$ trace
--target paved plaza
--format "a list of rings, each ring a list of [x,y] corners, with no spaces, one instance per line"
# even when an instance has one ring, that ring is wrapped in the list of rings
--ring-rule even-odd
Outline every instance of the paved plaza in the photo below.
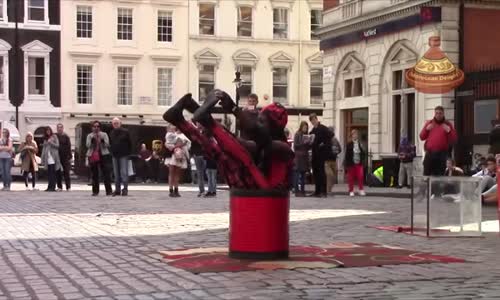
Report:
[[[138,299],[348,299],[500,299],[500,238],[497,233],[485,234],[485,238],[445,238],[429,239],[367,228],[366,225],[407,225],[409,199],[373,197],[354,198],[338,195],[324,199],[306,198],[291,198],[291,244],[312,245],[323,245],[333,242],[372,242],[467,259],[466,263],[407,265],[362,268],[306,269],[231,273],[208,273],[197,275],[172,267],[147,254],[160,250],[203,247],[223,247],[227,245],[228,209],[228,191],[220,191],[217,198],[196,198],[196,188],[183,188],[181,198],[168,198],[164,186],[132,186],[129,197],[90,197],[89,187],[77,184],[71,192],[54,193],[19,191],[0,194],[0,299]],[[484,220],[495,220],[495,208],[484,208]]]

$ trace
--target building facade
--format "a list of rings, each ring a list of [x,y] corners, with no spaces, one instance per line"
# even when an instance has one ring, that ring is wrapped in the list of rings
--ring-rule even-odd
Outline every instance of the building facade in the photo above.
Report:
[[[373,161],[388,157],[395,157],[400,137],[405,134],[417,145],[418,159],[414,165],[417,173],[421,170],[421,161],[425,144],[419,140],[418,135],[425,121],[433,117],[435,106],[440,105],[445,108],[446,118],[454,122],[459,134],[459,142],[454,148],[454,156],[462,166],[471,164],[471,154],[478,152],[484,155],[487,147],[487,134],[491,128],[491,119],[498,118],[500,91],[499,61],[497,53],[500,46],[498,39],[492,37],[500,16],[500,5],[498,1],[395,0],[373,1],[360,0],[346,1],[325,0],[324,25],[320,30],[321,48],[324,52],[324,78],[325,118],[338,127],[342,142],[346,142],[351,129],[359,129]],[[406,83],[404,75],[429,48],[428,38],[438,33],[441,38],[441,48],[452,62],[466,72],[466,82],[459,88],[447,94],[437,95],[419,93]]]
[[[74,136],[76,125],[94,120],[109,121],[114,117],[121,117],[126,124],[164,125],[161,115],[171,104],[188,90],[188,24],[187,20],[188,12],[187,0],[162,0],[113,0],[103,1],[75,0],[62,2],[62,75],[65,80],[62,86],[62,114],[69,134]]]
[[[60,0],[24,0],[14,1],[0,0],[0,119],[17,125],[22,135],[29,131],[39,135],[43,133],[43,126],[55,126],[60,120],[61,109],[60,94]]]
[[[397,149],[401,136],[406,135],[417,146],[418,158],[415,167],[418,173],[421,168],[420,160],[423,154],[423,144],[417,137],[425,121],[433,117],[435,107],[441,104],[445,109],[446,118],[453,122],[455,118],[454,92],[441,95],[433,95],[420,93],[407,84],[404,75],[406,70],[414,66],[419,58],[429,49],[428,38],[438,33],[441,37],[441,48],[455,65],[459,64],[459,53],[460,5],[459,1],[395,0],[373,1],[353,0],[355,1],[327,1],[324,16],[324,25],[320,31],[321,39],[321,48],[324,52],[324,97],[326,102],[325,117],[339,129],[340,140],[345,143],[352,129],[358,129],[366,147],[370,152],[372,162],[387,157],[396,157]]]
[[[300,121],[306,119],[310,112],[322,113],[323,105],[322,67],[323,63],[318,37],[312,32],[321,26],[322,1],[314,0],[237,0],[233,1],[213,0],[189,1],[189,59],[193,60],[189,68],[189,90],[193,92],[194,97],[202,102],[205,97],[214,87],[228,91],[235,98],[235,72],[240,71],[243,82],[239,91],[243,103],[248,93],[255,93],[260,97],[259,107],[273,102],[279,102],[289,108],[289,128],[292,132],[296,130]]]
[[[104,1],[74,0],[61,2],[62,46],[62,77],[66,79],[62,87],[62,113],[68,132],[74,136],[76,125],[94,120],[107,120],[118,115],[128,124],[163,125],[162,114],[173,103],[185,93],[192,92],[194,98],[201,102],[212,89],[219,88],[228,91],[235,98],[235,72],[240,71],[243,85],[239,88],[243,106],[246,96],[251,92],[259,95],[261,99],[259,106],[278,101],[286,105],[294,116],[290,117],[290,130],[295,130],[299,120],[312,112],[323,113],[322,57],[319,47],[319,39],[311,33],[321,25],[322,0],[241,0],[233,1],[211,0],[188,1],[180,0],[110,0]]]

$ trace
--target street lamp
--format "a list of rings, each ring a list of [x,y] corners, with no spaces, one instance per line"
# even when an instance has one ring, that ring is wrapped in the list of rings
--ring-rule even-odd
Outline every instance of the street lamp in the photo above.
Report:
[[[240,89],[243,83],[243,81],[241,78],[241,74],[238,67],[238,69],[235,73],[235,78],[233,81],[234,85],[235,83],[236,91],[236,107],[239,107],[240,95]],[[236,122],[235,127],[235,131],[237,137],[238,135],[238,122]]]

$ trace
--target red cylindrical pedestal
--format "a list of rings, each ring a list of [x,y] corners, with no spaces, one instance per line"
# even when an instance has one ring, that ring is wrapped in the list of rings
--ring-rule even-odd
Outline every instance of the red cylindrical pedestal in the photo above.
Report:
[[[289,251],[289,191],[267,190],[231,190],[230,199],[230,222],[229,245],[229,256],[233,258],[256,259],[280,259],[287,258]]]

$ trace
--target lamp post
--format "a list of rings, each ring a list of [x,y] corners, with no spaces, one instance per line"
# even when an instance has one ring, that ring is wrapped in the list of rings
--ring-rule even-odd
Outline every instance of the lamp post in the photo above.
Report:
[[[243,81],[241,78],[241,74],[238,67],[238,69],[235,73],[235,78],[233,81],[234,85],[235,83],[236,91],[236,107],[239,107],[240,95],[240,89],[243,83]],[[236,122],[235,125],[235,133],[237,137],[238,135],[238,122]]]

